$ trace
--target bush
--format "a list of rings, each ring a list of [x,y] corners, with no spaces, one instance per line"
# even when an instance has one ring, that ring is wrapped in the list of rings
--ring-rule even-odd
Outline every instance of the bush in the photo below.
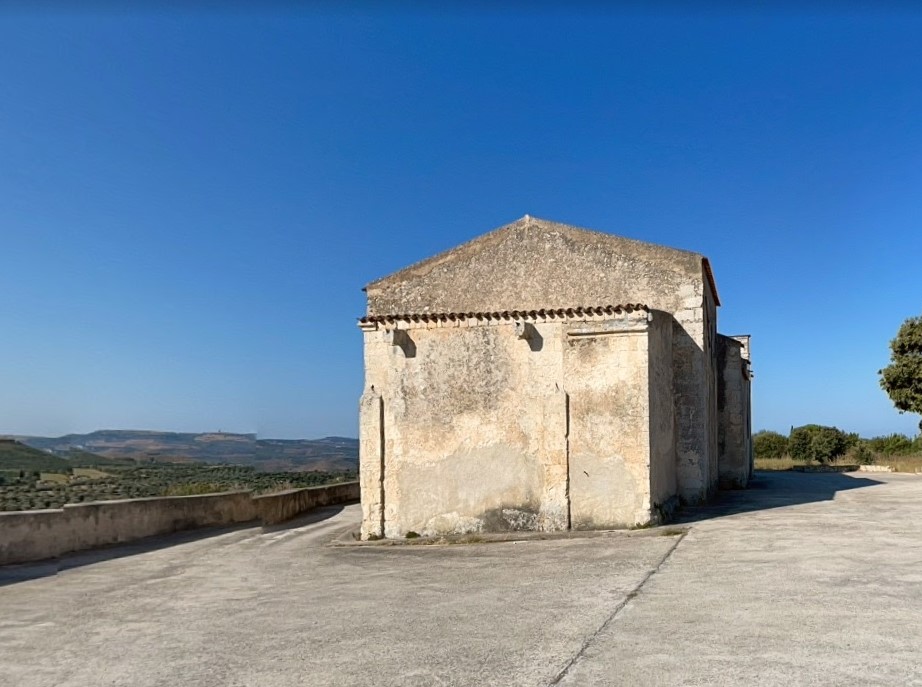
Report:
[[[822,463],[828,463],[843,455],[853,442],[851,437],[837,428],[818,425],[806,425],[792,430],[788,442],[788,451],[793,459],[806,462],[815,461]]]
[[[868,445],[867,442],[861,442],[848,449],[846,453],[846,458],[848,462],[860,465],[869,465],[874,463],[875,458],[875,454]]]
[[[889,455],[903,455],[911,453],[917,450],[914,441],[905,435],[895,433],[889,435],[877,437],[868,440],[868,444],[870,449],[878,453]]]
[[[762,430],[754,434],[752,438],[753,444],[753,450],[755,458],[764,459],[781,459],[788,451],[788,438],[776,432],[766,430]]]

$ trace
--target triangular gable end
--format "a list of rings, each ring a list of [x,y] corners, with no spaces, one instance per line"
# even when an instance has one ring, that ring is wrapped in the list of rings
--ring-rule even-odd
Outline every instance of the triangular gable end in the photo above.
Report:
[[[378,315],[400,312],[474,311],[568,307],[598,303],[646,302],[657,308],[657,300],[667,301],[689,282],[708,282],[716,300],[716,289],[707,259],[696,253],[527,216],[368,284],[368,315]]]

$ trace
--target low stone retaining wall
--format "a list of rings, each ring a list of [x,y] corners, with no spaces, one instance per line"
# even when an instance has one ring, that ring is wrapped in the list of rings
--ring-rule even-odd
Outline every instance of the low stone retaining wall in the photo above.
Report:
[[[258,516],[264,524],[276,524],[290,519],[301,513],[308,511],[316,507],[359,500],[360,494],[358,481],[317,487],[295,489],[277,493],[258,496],[252,498]]]
[[[7,512],[0,512],[0,565],[29,562],[56,557],[67,553],[138,540],[147,537],[196,528],[226,526],[259,520],[267,524],[282,522],[315,507],[357,500],[359,495],[358,481],[253,497],[249,491],[229,492],[205,495],[117,500],[65,505],[62,509]]]
[[[791,468],[792,471],[812,473],[839,473],[854,472],[858,471],[860,466],[856,464],[851,464],[847,465],[843,464],[841,465],[805,465],[795,466]]]

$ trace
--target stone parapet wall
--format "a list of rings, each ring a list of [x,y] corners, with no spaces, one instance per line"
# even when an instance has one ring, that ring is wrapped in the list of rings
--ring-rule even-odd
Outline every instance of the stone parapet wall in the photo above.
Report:
[[[150,536],[195,528],[233,524],[255,520],[256,512],[249,492],[230,492],[198,496],[160,497],[65,505],[62,509],[0,513],[0,565],[55,557],[65,553],[132,541]]]
[[[273,494],[254,496],[252,500],[258,518],[266,525],[276,524],[290,519],[300,514],[322,506],[358,501],[360,496],[359,481],[338,484],[289,490]]]
[[[267,524],[278,523],[316,507],[357,500],[359,494],[358,481],[326,486],[302,489],[255,497],[249,491],[229,492],[204,495],[117,500],[65,505],[62,509],[8,512],[0,512],[0,565],[42,560],[77,551],[130,542],[152,536],[199,528],[227,526],[260,520]]]

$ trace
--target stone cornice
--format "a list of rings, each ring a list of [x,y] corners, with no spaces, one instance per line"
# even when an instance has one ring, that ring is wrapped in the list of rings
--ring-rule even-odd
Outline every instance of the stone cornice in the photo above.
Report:
[[[441,327],[465,327],[520,322],[538,323],[553,322],[589,322],[616,319],[646,321],[650,312],[645,304],[626,304],[588,307],[582,306],[572,308],[486,312],[450,313],[422,313],[367,316],[360,319],[357,324],[363,331],[374,331],[381,327],[403,329]]]

